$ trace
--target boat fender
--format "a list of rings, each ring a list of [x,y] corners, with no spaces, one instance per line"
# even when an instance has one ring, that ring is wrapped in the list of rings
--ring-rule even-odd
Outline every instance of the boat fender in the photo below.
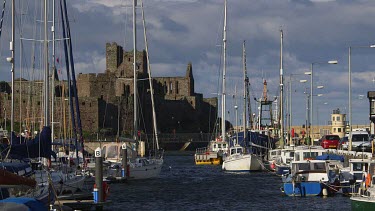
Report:
[[[108,197],[110,192],[110,188],[108,184],[106,184],[108,183],[103,181],[102,186],[103,194],[103,198],[105,202],[107,198]],[[96,188],[96,184],[94,184],[94,189]]]
[[[275,164],[276,163],[272,162],[270,167],[272,168],[270,169],[275,169]]]
[[[371,175],[369,172],[366,177],[366,181],[365,182],[366,188],[370,187],[371,183]]]

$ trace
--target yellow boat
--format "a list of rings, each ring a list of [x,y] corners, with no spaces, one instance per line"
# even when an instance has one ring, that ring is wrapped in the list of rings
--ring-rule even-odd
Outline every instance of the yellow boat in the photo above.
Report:
[[[224,151],[225,153],[228,149],[229,144],[225,141],[220,140],[222,139],[217,138],[216,140],[210,141],[209,146],[209,147],[200,148],[196,149],[195,158],[195,164],[198,165],[221,165],[222,163],[222,156]]]

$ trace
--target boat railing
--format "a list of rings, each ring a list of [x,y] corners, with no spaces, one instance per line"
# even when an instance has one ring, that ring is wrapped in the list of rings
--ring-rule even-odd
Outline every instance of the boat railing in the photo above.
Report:
[[[205,154],[209,152],[209,151],[207,147],[202,147],[204,148],[197,148],[196,150],[196,154]]]

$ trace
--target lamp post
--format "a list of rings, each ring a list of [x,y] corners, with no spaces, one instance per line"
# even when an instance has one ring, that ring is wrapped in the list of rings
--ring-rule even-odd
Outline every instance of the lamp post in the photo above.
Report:
[[[307,92],[305,87],[304,95],[305,93],[306,97],[306,117],[305,122],[306,136],[308,136],[309,132],[308,126],[309,118],[309,94]],[[301,80],[300,79],[300,83],[305,83],[308,81],[305,79]],[[310,139],[306,139],[308,140],[305,142],[309,144],[308,141]]]
[[[349,93],[349,127],[350,133],[352,130],[352,99],[351,94],[352,96],[351,85],[352,80],[351,77],[351,49],[354,48],[375,48],[375,47],[374,43],[373,45],[365,46],[351,46],[349,47],[348,66],[348,71],[349,91],[348,89]],[[351,151],[352,149],[352,143],[351,136],[349,136],[349,143],[348,150]]]
[[[309,124],[311,130],[311,126],[313,123],[313,95],[314,97],[313,90],[313,75],[314,65],[317,64],[338,64],[338,61],[336,60],[330,60],[327,62],[315,62],[311,63],[310,72],[305,72],[305,74],[310,75],[310,108],[310,122]]]

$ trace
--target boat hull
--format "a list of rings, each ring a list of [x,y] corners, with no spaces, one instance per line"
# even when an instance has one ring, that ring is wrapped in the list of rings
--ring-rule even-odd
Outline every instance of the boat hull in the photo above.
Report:
[[[351,205],[352,211],[360,211],[375,210],[375,202],[374,198],[369,199],[371,198],[357,197],[352,197],[351,200]]]
[[[245,155],[238,155],[231,157],[229,157],[223,161],[222,168],[223,170],[228,171],[258,171],[262,170],[261,160],[258,156],[251,154],[247,154]]]
[[[287,182],[288,183],[284,183],[283,188],[284,193],[289,196],[299,196],[303,197],[308,196],[316,196],[321,195],[324,186],[322,183],[318,182],[305,182],[295,183],[295,184]]]

